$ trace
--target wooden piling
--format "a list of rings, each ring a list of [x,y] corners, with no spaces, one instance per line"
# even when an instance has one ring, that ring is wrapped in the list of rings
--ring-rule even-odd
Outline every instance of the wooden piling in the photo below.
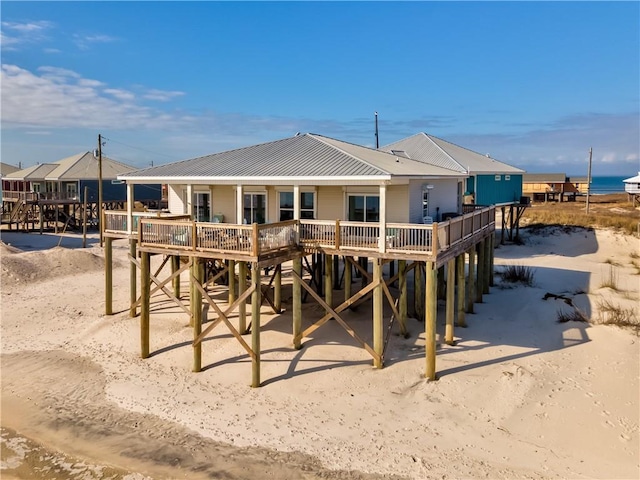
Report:
[[[456,261],[457,271],[457,319],[456,326],[461,327],[466,327],[465,310],[465,253],[458,256]]]
[[[414,269],[414,303],[415,315],[419,320],[424,320],[424,308],[425,310],[424,297],[425,299],[423,288],[423,262],[416,262],[416,266]]]
[[[446,271],[446,309],[445,311],[446,315],[445,342],[449,345],[454,345],[454,324],[455,302],[455,266],[456,260],[453,258],[447,262]]]
[[[137,314],[137,309],[136,305],[137,301],[137,267],[134,261],[136,259],[137,249],[137,240],[133,238],[129,240],[130,245],[130,249],[129,253],[131,257],[130,264],[130,310],[129,314],[131,318],[135,317]]]
[[[398,260],[398,275],[399,299],[398,304],[399,316],[398,320],[400,323],[402,330],[406,331],[407,315],[407,301],[408,297],[407,280],[406,272],[407,266],[406,260]]]
[[[194,303],[192,306],[194,322],[193,327],[193,336],[194,340],[198,338],[202,331],[202,299],[203,297],[201,292],[198,288],[194,288]],[[202,286],[205,280],[204,265],[204,260],[196,256],[193,260],[192,275],[189,280]],[[197,342],[193,347],[193,372],[200,372],[202,369],[202,342]]]
[[[445,271],[444,265],[437,269],[437,298],[440,300],[446,298]]]
[[[252,348],[255,355],[252,359],[252,380],[251,387],[256,388],[260,386],[260,318],[261,296],[261,277],[259,264],[256,262],[252,264],[252,284],[254,289],[252,293],[252,319],[251,326]]]
[[[475,262],[476,254],[475,246],[472,246],[468,252],[469,257],[468,272],[468,285],[467,298],[466,313],[474,313],[475,287]]]
[[[491,245],[492,235],[485,239],[484,243],[485,251],[484,261],[485,265],[484,272],[484,285],[483,293],[487,294],[490,292],[491,276]]]
[[[232,260],[228,260],[227,264],[228,292],[228,304],[230,305],[234,303],[236,299],[236,286],[235,265],[236,261]]]
[[[352,287],[352,266],[350,262],[351,257],[346,257],[345,255],[344,260],[344,298],[347,299],[351,297]]]
[[[477,303],[483,303],[484,284],[484,280],[485,260],[484,262],[485,255],[484,240],[483,240],[473,248],[477,248],[478,257],[477,260],[477,276],[475,292],[476,294],[475,299]]]
[[[293,303],[293,327],[294,349],[301,349],[301,340],[299,336],[302,330],[301,328],[302,312],[302,290],[298,277],[302,279],[302,261],[301,257],[295,257],[293,260],[293,270],[295,274],[294,276],[292,289]]]
[[[171,260],[171,273],[174,274],[180,269],[180,255],[172,255]],[[180,298],[181,293],[180,290],[180,275],[178,275],[172,280],[174,294],[176,298]]]
[[[247,284],[247,262],[240,260],[238,268],[238,294],[239,298],[246,290]],[[246,309],[246,302],[242,301],[238,306],[238,330],[241,335],[247,334]]]
[[[425,377],[430,380],[436,380],[436,330],[437,308],[437,271],[434,267],[434,262],[426,262],[425,269],[426,276],[425,285],[425,344],[426,366]]]
[[[142,251],[141,254],[141,310],[140,321],[141,343],[141,358],[149,358],[150,316],[150,253]]]
[[[384,280],[382,274],[382,266],[379,258],[374,258],[373,263],[373,281],[380,283],[373,289],[373,348],[378,357],[374,359],[373,366],[376,368],[383,368],[382,357],[384,345],[383,318],[383,293],[381,284]]]
[[[332,273],[333,267],[332,256],[328,254],[324,254],[324,279],[325,301],[329,306],[333,306],[333,277]]]
[[[282,309],[282,297],[281,293],[282,281],[282,264],[278,264],[274,273],[274,286],[273,299],[274,307],[277,313],[281,313]]]
[[[490,237],[489,260],[489,286],[492,287],[495,285],[494,273],[495,269],[494,267],[495,251],[495,237],[493,233]]]
[[[113,311],[112,300],[113,288],[112,275],[113,271],[112,254],[112,238],[108,237],[105,242],[104,249],[105,275],[105,315],[112,315]]]

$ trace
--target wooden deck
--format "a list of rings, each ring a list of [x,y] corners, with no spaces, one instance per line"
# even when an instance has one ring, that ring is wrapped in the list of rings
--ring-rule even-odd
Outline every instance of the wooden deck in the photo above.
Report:
[[[362,222],[318,220],[295,220],[266,224],[241,225],[237,224],[199,222],[188,220],[188,216],[143,212],[133,212],[133,227],[130,232],[127,225],[127,213],[122,211],[105,211],[105,237],[138,239],[138,250],[158,253],[257,262],[264,266],[282,262],[284,256],[292,257],[317,251],[334,255],[359,256],[379,258],[426,261],[431,261],[439,265],[467,250],[470,246],[493,233],[495,229],[495,207],[485,207],[444,222],[429,224],[387,223],[382,233],[380,224]]]

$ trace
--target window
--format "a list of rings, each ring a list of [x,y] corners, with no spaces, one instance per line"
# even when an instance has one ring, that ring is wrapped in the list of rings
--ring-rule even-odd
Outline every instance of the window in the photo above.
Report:
[[[505,181],[510,181],[510,175],[505,175]]]
[[[378,222],[380,218],[379,200],[379,196],[375,195],[349,195],[348,200],[348,221],[374,222]]]
[[[248,194],[244,194],[243,209],[243,223],[248,224],[257,223],[261,224],[266,222],[266,193],[250,193]]]
[[[211,220],[210,211],[210,194],[208,193],[195,192],[193,195],[193,199],[192,206],[193,210],[192,215],[195,220],[199,222],[208,222]]]
[[[429,190],[425,188],[424,188],[422,192],[422,214],[423,218],[426,217],[430,216],[429,213]]]
[[[294,201],[293,192],[283,192],[285,191],[279,193],[279,220],[282,221],[290,220],[294,218]],[[301,192],[300,197],[300,219],[311,219],[315,218],[315,192]]]
[[[495,181],[501,181],[501,175],[495,175]]]

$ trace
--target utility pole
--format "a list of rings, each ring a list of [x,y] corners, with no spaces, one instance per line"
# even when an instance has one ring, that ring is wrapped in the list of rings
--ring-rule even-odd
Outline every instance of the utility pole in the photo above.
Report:
[[[592,157],[592,147],[590,147],[589,156],[588,172],[587,179],[587,189],[586,208],[586,212],[588,215],[590,206],[589,204],[591,179]]]
[[[103,192],[102,169],[102,141],[101,134],[98,134],[98,196],[98,203],[97,210],[98,222],[100,234],[100,247],[103,247],[103,225],[102,212]]]
[[[379,147],[379,143],[378,126],[378,111],[374,112],[375,116],[375,131],[376,145],[376,149],[380,148]]]

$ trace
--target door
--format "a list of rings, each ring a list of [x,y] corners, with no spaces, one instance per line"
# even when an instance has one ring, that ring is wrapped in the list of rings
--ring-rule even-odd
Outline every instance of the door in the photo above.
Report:
[[[210,222],[211,218],[210,211],[211,213],[210,204],[210,193],[206,192],[195,192],[193,195],[193,210],[192,214],[194,219],[199,222]]]

